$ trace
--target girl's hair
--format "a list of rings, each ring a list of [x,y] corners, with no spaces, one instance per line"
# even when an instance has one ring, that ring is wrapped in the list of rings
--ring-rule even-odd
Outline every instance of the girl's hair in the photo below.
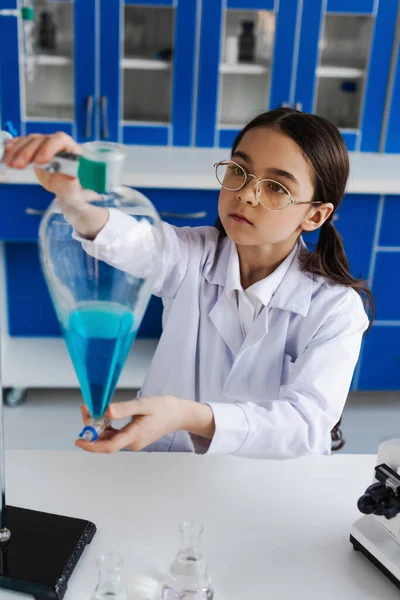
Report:
[[[337,127],[327,120],[315,115],[303,113],[290,108],[279,108],[261,114],[248,123],[233,141],[232,152],[234,152],[247,131],[258,127],[271,128],[278,130],[293,140],[302,151],[304,156],[313,169],[315,190],[313,200],[333,204],[334,211],[321,227],[318,242],[314,250],[302,256],[302,269],[307,272],[322,276],[331,282],[352,288],[362,296],[371,313],[371,324],[374,317],[374,302],[372,294],[364,279],[356,279],[350,274],[348,260],[344,250],[342,238],[334,226],[333,217],[343,198],[349,174],[349,161],[347,149]],[[227,235],[218,217],[216,226],[222,236]]]

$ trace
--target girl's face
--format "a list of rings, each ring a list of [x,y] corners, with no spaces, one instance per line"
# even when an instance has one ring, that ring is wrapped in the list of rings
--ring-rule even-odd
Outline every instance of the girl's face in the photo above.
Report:
[[[277,244],[296,240],[303,230],[310,230],[319,228],[333,210],[333,204],[320,205],[304,204],[299,206],[291,205],[280,211],[269,210],[257,202],[255,193],[258,183],[257,179],[249,178],[243,188],[234,192],[221,187],[218,209],[220,219],[228,237],[237,244],[251,246]],[[295,142],[277,129],[259,127],[247,131],[232,156],[233,161],[243,167],[246,172],[256,175],[260,179],[271,179],[280,183],[289,191],[293,200],[301,202],[312,202],[314,194],[314,188],[312,168]],[[234,215],[241,215],[248,221],[242,220]]]

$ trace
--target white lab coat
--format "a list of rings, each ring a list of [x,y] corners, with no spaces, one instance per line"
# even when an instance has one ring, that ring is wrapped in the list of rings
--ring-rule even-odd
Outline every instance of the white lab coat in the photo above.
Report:
[[[165,242],[160,275],[153,292],[162,298],[164,306],[162,335],[141,392],[142,396],[168,394],[209,404],[213,410],[216,428],[213,440],[206,444],[182,431],[172,433],[145,449],[151,451],[193,451],[213,453],[228,453],[247,457],[284,459],[312,453],[330,453],[330,431],[340,418],[346,400],[368,320],[359,295],[351,289],[329,283],[321,277],[302,272],[300,268],[299,253],[307,250],[301,240],[299,250],[269,304],[259,314],[245,338],[240,326],[236,302],[225,293],[227,270],[232,242],[226,237],[219,242],[217,230],[213,227],[177,228],[163,223]],[[109,221],[93,243],[75,236],[88,253],[137,276],[141,272],[139,247],[134,248],[136,220],[116,210],[111,210]]]

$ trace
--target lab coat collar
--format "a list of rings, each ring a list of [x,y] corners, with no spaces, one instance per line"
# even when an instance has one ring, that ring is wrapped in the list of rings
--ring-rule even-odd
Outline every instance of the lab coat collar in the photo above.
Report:
[[[229,261],[231,245],[232,243],[228,237],[224,237],[219,239],[216,252],[209,263],[205,267],[205,279],[210,283],[225,287],[227,279],[227,272]]]
[[[285,275],[270,302],[269,307],[289,311],[300,315],[304,317],[308,314],[310,306],[313,286],[313,275],[301,270],[301,256],[308,251],[305,243],[300,237],[297,253],[290,265]],[[208,272],[206,272],[205,277],[208,282],[226,287],[227,283],[227,275],[232,242],[226,237],[220,241],[218,250],[213,262]],[[219,305],[223,296],[226,297],[223,293],[216,305]]]
[[[275,270],[268,277],[253,284],[245,290],[245,293],[252,297],[257,299],[263,306],[268,306],[272,298],[285,276],[298,251],[298,243],[296,243],[293,249],[290,253]],[[235,244],[231,243],[231,247],[227,273],[226,286],[227,293],[231,293],[236,290],[243,293],[243,288],[241,284],[240,267],[238,252]]]
[[[210,318],[234,356],[236,357],[243,343],[243,335],[238,316],[237,307],[234,299],[227,294],[225,288],[209,313]]]
[[[313,286],[313,274],[305,272],[301,269],[301,259],[308,251],[307,247],[302,238],[300,237],[298,251],[287,272],[271,301],[269,307],[289,311],[300,315],[306,317],[309,311],[311,302]]]

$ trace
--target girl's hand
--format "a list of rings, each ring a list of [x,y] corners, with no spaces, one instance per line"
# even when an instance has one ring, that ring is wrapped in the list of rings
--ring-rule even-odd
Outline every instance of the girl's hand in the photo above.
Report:
[[[185,430],[203,437],[213,438],[215,427],[212,409],[208,405],[169,396],[153,396],[120,403],[111,404],[108,408],[107,415],[113,420],[132,418],[131,422],[126,425],[119,430],[111,427],[101,434],[96,442],[77,441],[75,446],[91,452],[99,452],[112,453],[124,449],[138,451],[161,438],[169,433],[179,430]],[[84,423],[88,423],[91,417],[86,406],[82,406],[81,411]]]
[[[71,152],[77,154],[82,154],[81,148],[69,135],[59,132],[51,135],[33,134],[23,137],[18,137],[11,140],[6,144],[6,151],[4,161],[7,166],[16,169],[24,169],[30,164],[45,164],[51,162],[57,153],[63,151]],[[76,191],[80,189],[79,181],[75,178],[58,173],[50,173],[35,167],[35,174],[40,184],[48,191],[61,198],[74,196]]]
[[[98,197],[97,193],[82,188],[77,178],[59,173],[51,173],[39,168],[35,168],[35,174],[40,184],[48,191],[57,196],[59,205],[65,216],[76,230],[84,237],[93,240],[108,220],[108,210],[88,203],[89,200],[93,200]],[[65,151],[81,155],[83,150],[70,136],[62,132],[50,135],[34,134],[24,137],[14,138],[7,143],[5,149],[6,151],[4,161],[9,168],[24,169],[30,164],[45,164],[51,162],[58,152]]]

